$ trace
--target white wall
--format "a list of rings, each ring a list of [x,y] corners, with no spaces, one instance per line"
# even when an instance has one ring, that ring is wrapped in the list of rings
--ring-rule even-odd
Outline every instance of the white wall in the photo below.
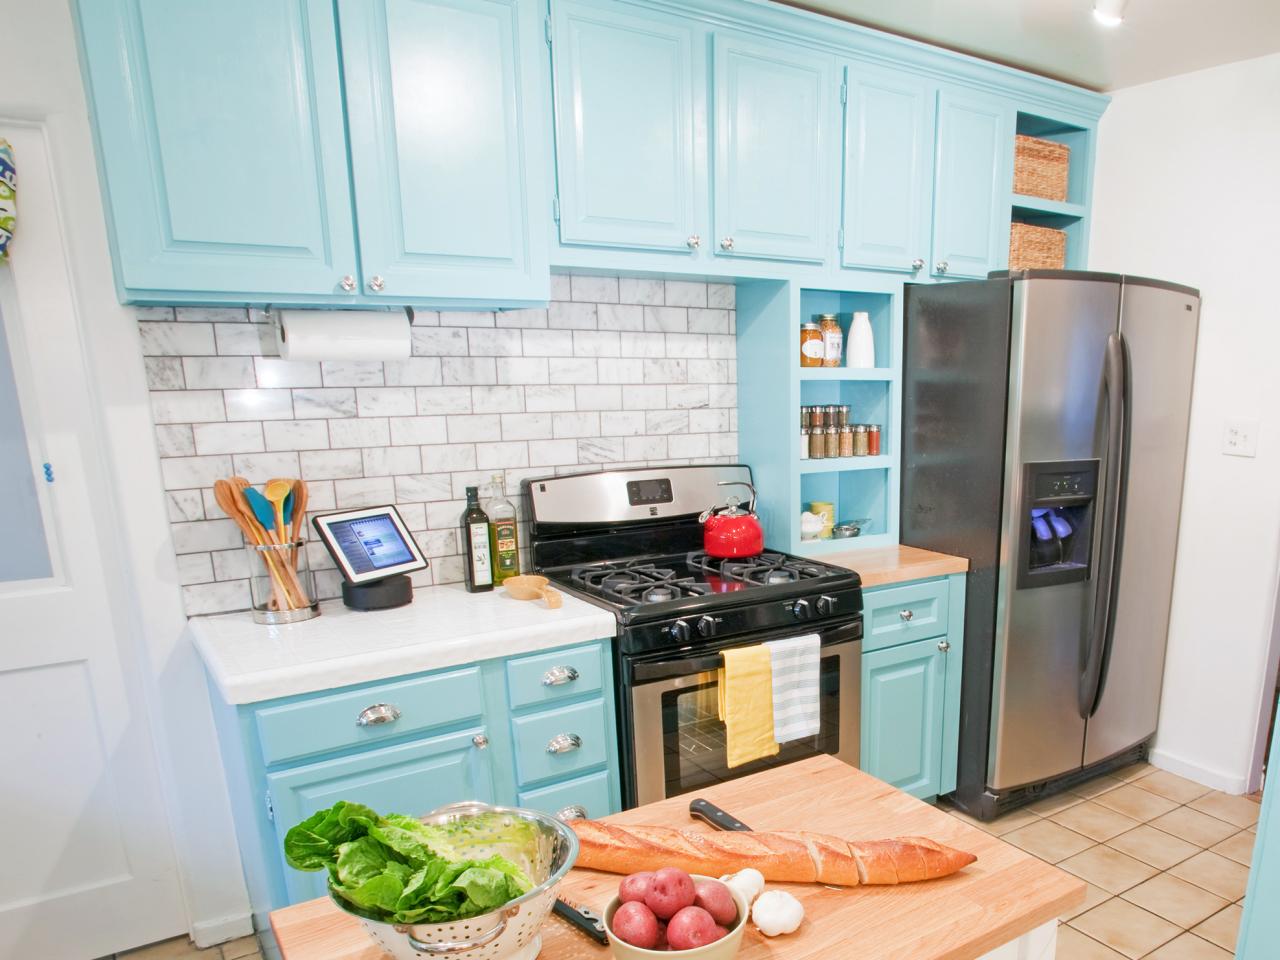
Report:
[[[46,130],[73,272],[70,278],[99,409],[96,424],[110,472],[99,480],[117,524],[110,555],[102,558],[114,602],[109,614],[119,632],[133,641],[125,671],[140,673],[170,812],[172,829],[193,936],[203,944],[240,935],[250,930],[249,910],[211,718],[203,671],[193,648],[182,635],[185,621],[155,446],[135,312],[118,304],[112,278],[105,226],[69,3],[0,0],[4,50],[0,58],[0,116],[37,122]]]
[[[1262,747],[1264,703],[1276,676],[1272,637],[1280,559],[1280,295],[1276,285],[1280,244],[1280,55],[1272,55],[1117,91],[1100,125],[1090,261],[1091,269],[1147,275],[1200,287],[1203,300],[1179,546],[1161,715],[1152,758],[1158,765],[1222,789],[1239,792],[1252,787]],[[1259,422],[1257,457],[1249,460],[1221,454],[1226,419],[1248,418]]]

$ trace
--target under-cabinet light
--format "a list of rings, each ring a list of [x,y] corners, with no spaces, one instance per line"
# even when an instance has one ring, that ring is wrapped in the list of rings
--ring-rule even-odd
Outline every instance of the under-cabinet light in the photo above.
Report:
[[[1094,0],[1093,15],[1097,22],[1108,27],[1116,27],[1122,23],[1124,8],[1127,0]]]

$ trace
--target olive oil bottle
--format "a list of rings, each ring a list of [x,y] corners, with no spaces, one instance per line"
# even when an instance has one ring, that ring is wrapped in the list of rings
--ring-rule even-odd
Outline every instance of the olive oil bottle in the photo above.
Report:
[[[503,495],[504,480],[502,474],[494,474],[490,489],[491,497],[485,505],[489,520],[489,540],[492,568],[492,583],[499,586],[508,578],[519,574],[518,531],[515,505]]]
[[[494,585],[489,532],[489,517],[479,505],[477,487],[466,487],[466,509],[461,518],[461,547],[464,564],[465,587],[470,592],[492,591]]]

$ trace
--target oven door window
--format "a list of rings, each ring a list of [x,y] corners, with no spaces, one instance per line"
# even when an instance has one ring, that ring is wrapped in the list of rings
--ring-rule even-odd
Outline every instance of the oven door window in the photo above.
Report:
[[[732,768],[726,765],[726,726],[718,719],[716,674],[712,672],[697,674],[694,683],[663,691],[660,697],[665,796],[670,797],[823,753],[837,755],[841,753],[839,713],[840,709],[840,662],[837,656],[824,656],[820,662],[820,729],[817,736],[781,744],[778,754]]]

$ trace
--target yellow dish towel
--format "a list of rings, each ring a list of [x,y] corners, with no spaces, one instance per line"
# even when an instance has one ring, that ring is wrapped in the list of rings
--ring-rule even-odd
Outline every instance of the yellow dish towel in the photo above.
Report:
[[[718,711],[720,720],[726,724],[727,766],[732,768],[760,758],[776,755],[780,749],[774,737],[771,658],[769,649],[763,645],[722,650],[724,665],[718,671]]]

